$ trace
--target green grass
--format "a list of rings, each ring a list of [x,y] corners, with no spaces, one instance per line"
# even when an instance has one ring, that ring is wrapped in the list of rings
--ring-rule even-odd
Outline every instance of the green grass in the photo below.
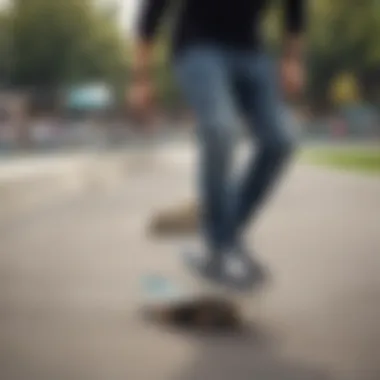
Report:
[[[372,147],[365,148],[361,147],[360,148],[350,147],[329,147],[323,148],[319,147],[317,148],[309,148],[304,150],[301,154],[301,160],[304,162],[320,165],[330,166],[341,169],[367,173],[380,175],[380,148]]]

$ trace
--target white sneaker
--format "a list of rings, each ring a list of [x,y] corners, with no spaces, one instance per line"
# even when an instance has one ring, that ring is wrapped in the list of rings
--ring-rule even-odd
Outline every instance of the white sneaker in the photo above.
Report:
[[[203,248],[187,250],[185,253],[185,264],[195,273],[208,281],[214,282],[219,284],[224,282],[224,278],[222,268],[222,260],[223,256],[221,255],[210,253],[204,246]]]
[[[229,286],[242,291],[247,290],[251,290],[256,287],[262,285],[267,279],[267,272],[261,264],[250,256],[244,253],[236,252],[231,252],[224,256],[223,263],[224,282]]]
[[[238,255],[234,254],[230,254],[225,256],[224,262],[223,264],[225,275],[229,277],[238,278],[243,278],[249,275],[247,267]]]

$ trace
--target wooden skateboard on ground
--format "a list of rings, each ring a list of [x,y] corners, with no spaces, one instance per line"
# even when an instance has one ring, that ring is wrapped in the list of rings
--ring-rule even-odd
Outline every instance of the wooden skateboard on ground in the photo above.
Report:
[[[197,202],[188,202],[183,204],[175,206],[169,209],[160,211],[155,216],[154,214],[149,226],[149,232],[154,235],[159,236],[188,235],[196,232],[199,224],[199,212]]]
[[[229,294],[221,289],[204,284],[194,287],[166,276],[149,274],[142,279],[142,290],[144,302],[142,309],[144,316],[152,321],[168,325],[181,327],[205,329],[222,329],[226,330],[240,328],[243,324],[243,319],[241,307],[241,298],[236,294]]]

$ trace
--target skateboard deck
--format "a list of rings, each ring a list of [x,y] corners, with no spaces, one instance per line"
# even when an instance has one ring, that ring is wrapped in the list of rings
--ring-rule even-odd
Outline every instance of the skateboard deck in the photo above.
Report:
[[[199,212],[197,204],[194,202],[187,202],[168,209],[159,211],[153,215],[148,227],[148,232],[157,237],[165,237],[193,235],[197,230],[199,226]]]
[[[242,323],[242,312],[238,301],[238,297],[211,286],[201,285],[197,287],[193,287],[180,281],[166,276],[154,274],[148,274],[142,279],[143,307],[144,316],[151,320],[168,325],[175,325],[185,327],[208,328],[234,328],[239,327]]]

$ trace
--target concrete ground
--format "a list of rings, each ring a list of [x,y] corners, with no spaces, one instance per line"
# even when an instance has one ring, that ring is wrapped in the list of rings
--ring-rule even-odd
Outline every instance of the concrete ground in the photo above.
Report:
[[[245,336],[201,334],[171,330],[148,324],[139,317],[138,311],[141,301],[139,282],[144,273],[156,271],[175,276],[183,272],[177,254],[182,241],[155,241],[145,234],[146,223],[154,210],[187,200],[192,194],[191,156],[181,150],[154,159],[154,164],[146,169],[137,167],[122,184],[71,198],[59,204],[46,206],[0,227],[0,378],[6,380],[256,380],[380,380],[380,179],[298,165],[294,168],[249,237],[262,259],[273,269],[274,283],[264,294],[248,303],[246,313],[252,327],[252,334]]]

